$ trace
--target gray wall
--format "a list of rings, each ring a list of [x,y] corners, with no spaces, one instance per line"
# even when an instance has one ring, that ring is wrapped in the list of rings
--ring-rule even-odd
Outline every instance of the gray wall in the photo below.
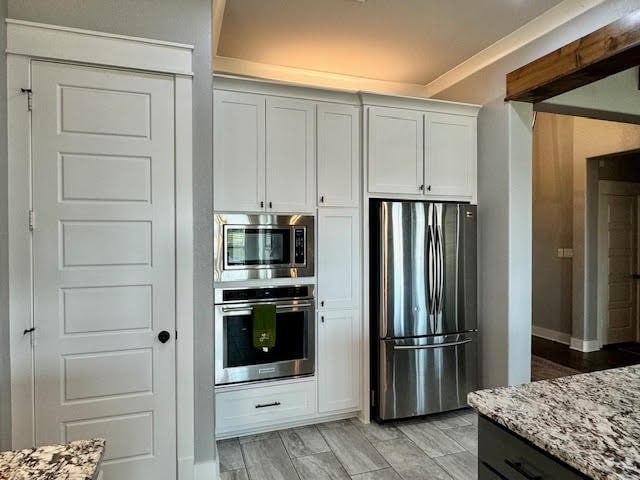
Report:
[[[213,421],[213,388],[212,253],[212,131],[211,0],[8,0],[8,17],[18,19],[134,36],[146,37],[195,45],[194,55],[193,114],[194,138],[194,217],[195,253],[194,257],[195,273],[194,280],[195,302],[195,377],[196,387],[195,410],[197,421],[195,425],[196,461],[203,462],[212,459],[214,454]],[[6,181],[2,181],[0,198],[6,198]]]
[[[11,427],[10,397],[9,334],[8,289],[8,230],[7,189],[7,135],[6,114],[7,110],[6,97],[6,63],[5,59],[6,41],[6,28],[5,21],[7,10],[7,0],[0,0],[0,50],[2,54],[0,60],[0,192],[0,450],[10,449]]]
[[[481,366],[485,385],[501,385],[528,380],[527,361],[531,341],[526,333],[531,324],[531,315],[526,313],[526,308],[517,309],[516,298],[522,308],[531,304],[531,240],[522,245],[521,241],[531,229],[530,211],[522,208],[530,191],[531,175],[521,171],[524,161],[531,163],[531,148],[527,151],[524,141],[515,149],[513,143],[512,106],[503,102],[506,93],[505,78],[506,74],[572,41],[616,20],[639,7],[639,1],[609,0],[571,21],[470,76],[437,95],[437,98],[482,104],[479,120],[479,173],[478,178],[480,287],[479,298],[480,327],[482,331],[483,353]],[[517,229],[523,235],[518,238],[514,234]],[[489,338],[491,343],[490,352],[486,343]]]

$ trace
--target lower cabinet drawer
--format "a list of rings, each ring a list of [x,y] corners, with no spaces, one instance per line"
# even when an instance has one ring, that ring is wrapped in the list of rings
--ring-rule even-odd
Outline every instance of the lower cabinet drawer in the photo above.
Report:
[[[507,431],[486,418],[480,416],[478,422],[478,438],[479,476],[480,480],[489,479],[522,480],[526,479],[537,480],[577,480],[589,478],[577,472],[567,465],[526,442],[516,435]]]
[[[239,432],[249,429],[256,429],[263,426],[307,416],[315,415],[316,410],[316,380],[282,385],[264,385],[238,390],[216,392],[216,432],[221,435],[232,432]]]

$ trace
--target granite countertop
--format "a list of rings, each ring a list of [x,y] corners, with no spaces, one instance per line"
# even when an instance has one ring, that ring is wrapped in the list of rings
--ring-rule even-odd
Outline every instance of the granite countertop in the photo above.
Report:
[[[595,479],[620,480],[640,479],[640,365],[536,382],[524,385],[473,392],[468,397],[468,403],[481,414],[501,425],[584,474]]]
[[[105,445],[105,441],[101,439],[75,441],[64,445],[45,446],[18,451],[0,452],[0,480],[92,480],[97,478]]]

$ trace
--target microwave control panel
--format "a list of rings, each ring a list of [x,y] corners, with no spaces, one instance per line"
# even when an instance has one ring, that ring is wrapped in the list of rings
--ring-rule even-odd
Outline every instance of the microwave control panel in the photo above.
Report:
[[[295,227],[294,230],[294,265],[303,265],[306,263],[305,256],[306,232],[306,229],[301,227]]]

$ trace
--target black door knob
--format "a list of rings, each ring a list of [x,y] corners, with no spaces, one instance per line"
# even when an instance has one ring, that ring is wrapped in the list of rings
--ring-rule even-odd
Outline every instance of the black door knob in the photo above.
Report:
[[[158,338],[161,343],[166,343],[170,338],[170,333],[167,331],[162,331],[158,334]]]

